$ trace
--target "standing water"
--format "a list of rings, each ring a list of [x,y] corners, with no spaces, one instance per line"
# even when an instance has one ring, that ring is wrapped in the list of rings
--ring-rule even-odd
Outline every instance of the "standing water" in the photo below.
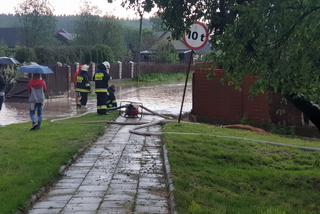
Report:
[[[177,115],[179,114],[184,86],[183,84],[169,84],[171,85],[143,86],[139,87],[133,86],[118,86],[116,92],[116,96],[118,104],[119,105],[121,101],[128,101],[139,102],[148,108],[159,113],[173,114]],[[94,95],[89,97],[89,100],[86,109],[77,109],[76,107],[74,98],[60,98],[47,100],[44,106],[44,119],[49,119],[72,116],[83,113],[87,111],[94,112],[96,111],[96,99]],[[8,102],[3,104],[3,108],[0,112],[0,126],[16,123],[30,121],[29,114],[29,103],[12,103]],[[191,85],[187,88],[183,112],[187,112],[191,111],[192,105]]]

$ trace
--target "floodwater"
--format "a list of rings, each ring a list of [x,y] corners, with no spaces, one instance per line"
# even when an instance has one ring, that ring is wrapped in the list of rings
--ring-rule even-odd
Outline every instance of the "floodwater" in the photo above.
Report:
[[[183,94],[184,84],[170,84],[168,85],[146,86],[116,86],[116,96],[118,105],[127,101],[137,102],[141,103],[148,108],[159,113],[173,114],[178,115],[179,113]],[[92,112],[96,112],[96,99],[94,95],[89,97],[87,108],[76,109],[74,95],[69,98],[56,98],[47,100],[44,106],[44,119],[50,119],[71,116],[84,113],[88,111]],[[30,121],[29,112],[29,103],[14,103],[8,102],[3,104],[2,109],[0,112],[0,126],[16,123]],[[188,85],[183,110],[183,112],[191,112],[192,104],[191,84]]]

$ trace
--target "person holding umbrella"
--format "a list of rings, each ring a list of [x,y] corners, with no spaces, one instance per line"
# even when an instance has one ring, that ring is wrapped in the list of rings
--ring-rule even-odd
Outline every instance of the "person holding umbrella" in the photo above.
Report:
[[[29,81],[28,86],[29,95],[30,111],[30,115],[32,123],[32,128],[29,130],[37,130],[41,128],[42,122],[43,104],[45,100],[45,93],[48,97],[48,91],[47,86],[44,80],[42,80],[41,75],[42,74],[50,74],[54,72],[48,67],[35,64],[33,65],[22,66],[17,70],[20,72],[32,74],[32,79]]]
[[[28,87],[29,95],[30,111],[30,115],[32,122],[32,126],[31,130],[36,130],[41,128],[42,118],[42,113],[43,105],[45,98],[45,92],[47,95],[47,86],[44,80],[42,80],[41,75],[36,73],[35,73],[30,81],[29,80]]]

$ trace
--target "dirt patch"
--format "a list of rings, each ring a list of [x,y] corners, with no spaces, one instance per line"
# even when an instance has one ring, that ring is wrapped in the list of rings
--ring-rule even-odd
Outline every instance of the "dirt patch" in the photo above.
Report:
[[[249,125],[238,124],[234,124],[232,125],[225,125],[221,127],[225,128],[238,129],[246,130],[254,132],[258,134],[265,135],[269,135],[270,133],[262,129],[254,127]]]

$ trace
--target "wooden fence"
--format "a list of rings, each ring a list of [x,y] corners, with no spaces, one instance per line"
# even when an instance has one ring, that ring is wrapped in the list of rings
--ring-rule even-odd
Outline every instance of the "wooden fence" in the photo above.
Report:
[[[73,83],[76,69],[74,65],[71,66],[67,65],[54,65],[49,67],[54,71],[54,74],[44,75],[43,78],[46,82],[48,86],[48,92],[50,97],[63,96],[69,96],[70,91]],[[181,64],[166,64],[144,63],[140,63],[140,69],[139,74],[164,73],[170,73],[185,72],[187,68],[187,65]],[[124,63],[117,63],[111,64],[110,73],[113,79],[127,79],[134,78],[138,76],[138,65],[132,62]],[[27,99],[28,97],[27,87],[28,79],[27,77],[17,79],[17,82],[9,92],[7,95],[7,99],[13,101]],[[95,69],[95,65],[91,63],[89,70],[89,76],[91,80]]]

